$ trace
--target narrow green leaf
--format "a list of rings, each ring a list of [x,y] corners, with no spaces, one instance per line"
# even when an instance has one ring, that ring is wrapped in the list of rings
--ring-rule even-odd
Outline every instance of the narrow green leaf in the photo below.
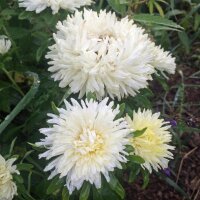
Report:
[[[179,32],[178,35],[180,40],[182,44],[185,48],[186,52],[189,53],[190,49],[190,41],[188,36],[184,30],[183,32]]]
[[[124,199],[125,195],[125,193],[124,189],[120,183],[119,182],[117,178],[111,173],[110,176],[110,180],[109,184],[112,190],[116,192],[120,197],[122,199]]]
[[[133,162],[138,164],[142,164],[146,162],[145,161],[142,157],[135,155],[130,155],[129,158],[129,160]]]
[[[20,163],[22,164],[17,164],[17,169],[20,171],[30,171],[33,167],[33,165],[32,164],[24,163]]]
[[[169,88],[169,84],[167,84],[166,80],[160,76],[156,76],[156,78],[161,85],[162,87],[166,92],[169,91],[170,87]]]
[[[41,58],[44,54],[46,49],[47,49],[48,45],[48,43],[46,40],[43,44],[42,43],[38,49],[37,48],[36,55],[36,61],[39,62]]]
[[[134,148],[132,145],[127,145],[126,148],[126,152],[130,153],[134,152],[135,149]]]
[[[23,11],[23,12],[19,14],[18,19],[21,20],[27,19],[31,17],[32,16],[32,12]]]
[[[92,186],[93,194],[93,200],[103,200],[103,199],[100,192],[97,190],[95,186],[93,188]]]
[[[159,13],[162,17],[164,17],[164,13],[162,7],[156,2],[154,2],[154,4]]]
[[[70,88],[67,88],[66,91],[58,105],[59,107],[63,102],[63,101],[67,99],[72,93],[71,94]]]
[[[131,133],[131,135],[132,133],[134,137],[138,137],[145,133],[145,132],[147,128],[147,127],[144,128],[140,130],[137,130]]]
[[[65,186],[62,191],[62,200],[69,200],[69,192]]]
[[[24,28],[18,27],[9,27],[7,28],[9,33],[10,33],[12,39],[20,39],[25,37],[29,35],[29,30]]]
[[[155,0],[150,0],[148,3],[149,10],[150,14],[153,14],[154,4],[153,5],[154,1]]]
[[[134,21],[140,22],[144,23],[157,24],[165,26],[170,27],[177,29],[182,29],[184,28],[174,22],[168,19],[164,18],[160,16],[148,14],[134,14],[133,17]]]
[[[121,117],[122,117],[123,113],[124,115],[125,107],[126,107],[125,103],[124,103],[120,104],[119,111],[120,109],[120,111],[115,118],[118,119]]]
[[[134,165],[134,168],[131,170],[128,181],[130,182],[128,183],[130,183],[134,182],[136,178],[140,172],[141,168],[140,165]]]
[[[83,188],[82,186],[81,192],[79,198],[79,200],[87,200],[89,196],[90,192],[90,187],[92,186],[88,183],[84,183]]]
[[[95,100],[96,100],[96,96],[95,93],[89,92],[88,92],[86,96],[86,97],[88,101],[92,99]]]
[[[35,95],[38,89],[39,85],[40,82],[37,74],[31,72],[27,73],[33,78],[33,84],[30,90],[29,91],[22,99],[13,110],[10,114],[6,116],[5,120],[0,124],[0,135],[4,130],[18,114],[21,112],[32,99]]]
[[[11,155],[15,144],[17,138],[14,138],[10,146],[9,155]]]
[[[122,15],[124,15],[126,11],[127,8],[126,3],[124,0],[123,2],[120,0],[107,0],[108,4],[112,7],[113,10]]]
[[[52,109],[54,114],[55,114],[59,115],[59,111],[58,111],[57,107],[53,101],[52,100],[51,105]]]
[[[179,186],[171,179],[170,178],[165,176],[162,174],[158,172],[155,173],[168,184],[171,186],[178,192],[188,199],[189,199],[188,193],[187,195],[186,192]]]
[[[142,188],[145,189],[146,188],[148,184],[150,179],[149,176],[149,172],[146,170],[142,170],[143,179],[143,183]]]
[[[49,194],[53,194],[55,192],[59,191],[61,189],[62,185],[62,181],[63,180],[59,179],[59,177],[54,177],[56,178],[53,178],[48,188],[47,189],[46,193],[49,195]]]

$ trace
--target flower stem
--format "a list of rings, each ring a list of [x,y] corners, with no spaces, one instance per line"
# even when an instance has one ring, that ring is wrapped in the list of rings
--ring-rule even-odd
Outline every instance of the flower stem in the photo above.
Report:
[[[3,67],[2,69],[7,76],[10,81],[12,82],[15,87],[15,88],[22,96],[26,95],[24,93],[17,84],[8,71]]]

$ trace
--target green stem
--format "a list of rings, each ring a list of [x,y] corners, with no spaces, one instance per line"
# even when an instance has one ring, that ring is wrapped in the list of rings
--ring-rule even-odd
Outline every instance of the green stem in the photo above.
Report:
[[[2,69],[7,76],[10,81],[12,82],[15,87],[15,88],[22,96],[26,95],[24,93],[17,84],[8,71],[3,67]]]
[[[40,81],[39,82],[38,76],[37,74],[30,72],[29,71],[29,75],[33,77],[34,81],[33,79],[33,84],[31,88],[27,93],[16,106],[9,115],[7,115],[3,122],[0,125],[0,135],[4,130],[11,122],[25,107],[31,100],[35,95],[38,89]]]

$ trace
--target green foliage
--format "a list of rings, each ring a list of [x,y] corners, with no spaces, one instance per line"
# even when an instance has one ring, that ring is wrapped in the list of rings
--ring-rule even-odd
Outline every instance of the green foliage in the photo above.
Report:
[[[126,195],[123,186],[124,181],[124,176],[116,173],[111,174],[111,179],[108,185],[102,177],[102,183],[104,187],[98,190],[94,187],[85,182],[80,192],[77,191],[70,196],[68,191],[64,186],[64,181],[58,177],[48,181],[47,178],[49,174],[42,171],[45,165],[44,160],[38,160],[38,153],[43,150],[34,144],[41,136],[37,130],[45,125],[46,115],[49,111],[58,114],[57,107],[62,107],[64,99],[78,96],[71,93],[69,89],[60,89],[57,84],[51,80],[50,75],[47,71],[48,66],[45,55],[48,50],[48,46],[52,45],[52,37],[57,21],[65,19],[69,13],[63,10],[53,16],[49,8],[38,15],[33,12],[28,12],[23,9],[18,7],[18,1],[14,0],[0,0],[0,35],[4,34],[8,36],[12,43],[12,49],[5,55],[0,57],[0,153],[9,159],[12,155],[18,158],[17,163],[17,167],[21,174],[20,176],[14,176],[18,189],[18,196],[14,199],[19,200],[55,200],[60,199],[65,200],[78,199],[82,200],[91,199],[99,200],[124,199]],[[200,39],[200,4],[198,1],[152,0],[147,1],[131,0],[100,0],[92,6],[97,10],[104,9],[116,12],[119,18],[128,16],[141,26],[145,27],[148,33],[153,35],[158,43],[175,54],[179,60],[180,56],[186,55],[190,53],[195,42]],[[163,114],[168,117],[166,110],[172,110],[176,108],[181,119],[173,132],[176,142],[181,149],[180,136],[185,130],[189,132],[199,132],[199,128],[190,128],[182,119],[182,114],[185,107],[185,87],[195,87],[190,85],[185,85],[183,74],[180,85],[170,86],[162,75],[156,75],[156,80],[163,90],[163,94],[158,94],[150,89],[145,89],[141,90],[139,95],[115,102],[120,104],[120,112],[116,118],[124,117],[126,112],[132,117],[132,112],[139,107],[156,109],[156,102],[161,102]],[[143,178],[143,188],[147,187],[149,180],[149,173],[140,167],[145,162],[140,156],[133,155],[129,158],[131,162],[127,169],[129,174],[128,181],[133,183],[139,175]],[[158,175],[184,196],[187,197],[183,189],[172,180],[160,174]],[[166,97],[171,90],[175,90],[175,96],[173,102],[169,102]],[[133,133],[135,137],[139,137],[144,133],[146,129],[134,131]],[[88,93],[86,98],[89,100],[97,97],[92,93]],[[128,152],[134,152],[133,148],[129,146]],[[194,55],[200,63],[199,55]]]

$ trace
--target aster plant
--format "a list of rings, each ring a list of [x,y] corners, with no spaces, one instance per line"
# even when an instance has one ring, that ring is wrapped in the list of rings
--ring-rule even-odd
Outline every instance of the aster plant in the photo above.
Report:
[[[132,182],[139,176],[143,176],[144,182],[143,187],[147,185],[151,173],[166,169],[173,158],[173,151],[175,147],[172,143],[171,127],[169,122],[165,120],[160,112],[152,110],[147,96],[152,94],[149,86],[157,76],[166,78],[166,75],[174,74],[176,68],[175,59],[170,52],[161,47],[147,30],[136,22],[128,11],[124,14],[123,10],[127,8],[127,2],[116,8],[117,3],[99,1],[98,8],[93,0],[18,0],[17,4],[21,10],[26,10],[19,17],[28,21],[33,28],[33,33],[29,39],[33,41],[33,45],[41,45],[36,52],[38,62],[42,57],[46,58],[42,62],[46,68],[47,75],[40,74],[40,69],[38,73],[41,78],[41,84],[45,93],[33,106],[42,118],[38,121],[40,133],[26,136],[29,145],[32,149],[24,153],[18,168],[26,169],[30,167],[30,172],[26,181],[22,180],[22,176],[18,176],[17,185],[13,180],[12,174],[20,174],[13,165],[14,159],[6,160],[0,155],[0,200],[12,200],[17,193],[19,186],[19,199],[33,199],[31,192],[31,179],[38,184],[36,191],[44,191],[45,195],[36,194],[36,198],[46,199],[50,198],[55,199],[78,199],[82,200],[93,199],[125,199],[126,194],[122,185],[126,182]],[[40,83],[37,78],[30,79],[26,77],[12,77],[6,70],[6,65],[2,65],[5,73],[12,82],[14,78],[20,83],[26,80],[29,87],[33,81],[33,85],[26,95],[21,91],[17,84],[13,84],[15,88],[23,97],[20,105],[25,106],[28,98],[33,98]],[[14,52],[18,47],[17,35],[16,43],[2,35],[0,39],[0,54],[6,56],[12,44]],[[45,102],[45,111],[38,109],[42,98],[46,100],[51,96],[51,106],[49,101]],[[13,58],[23,64],[23,57],[15,52]],[[40,159],[36,161],[28,156],[34,152],[38,153],[32,157]],[[46,25],[37,24],[37,20],[41,22],[46,21]],[[44,78],[48,79],[48,84],[43,85]],[[24,182],[29,184],[27,189],[23,186]],[[18,106],[13,115],[20,111]],[[28,164],[22,164],[27,157]],[[52,19],[54,25],[49,25]],[[38,40],[36,39],[38,35],[42,37]],[[0,126],[0,131],[6,128]],[[48,109],[47,122],[45,120]],[[43,45],[43,36],[46,40]],[[34,165],[38,170],[32,169]],[[42,31],[36,32],[42,27]],[[35,117],[33,113],[31,120]],[[26,125],[30,123],[27,119]],[[23,154],[19,148],[19,152]]]

